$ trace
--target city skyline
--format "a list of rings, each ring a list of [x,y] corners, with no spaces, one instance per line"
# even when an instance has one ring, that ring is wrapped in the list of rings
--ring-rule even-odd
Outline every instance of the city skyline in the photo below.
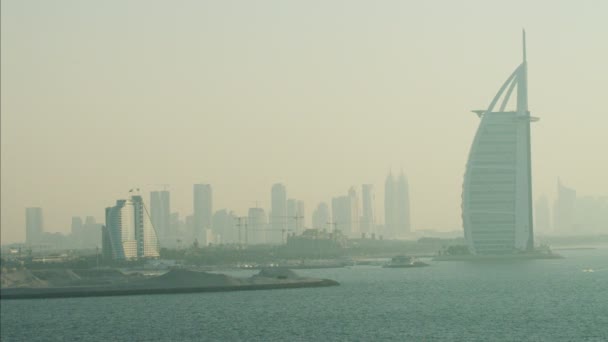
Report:
[[[1,202],[2,243],[24,241],[24,207],[44,207],[45,231],[69,232],[72,215],[92,216],[102,222],[104,208],[130,188],[161,190],[157,184],[171,184],[173,210],[184,214],[192,211],[191,184],[204,182],[215,186],[214,208],[231,208],[243,216],[256,201],[268,209],[268,188],[279,181],[289,185],[289,197],[304,201],[308,211],[355,184],[375,184],[378,212],[382,208],[384,169],[402,167],[407,171],[413,199],[412,226],[442,230],[460,230],[460,194],[467,153],[478,119],[465,116],[471,107],[493,96],[491,86],[520,53],[513,36],[525,26],[529,35],[531,108],[544,119],[533,127],[534,192],[555,199],[555,181],[559,175],[582,196],[601,196],[608,193],[608,160],[599,157],[608,141],[603,89],[608,78],[608,48],[604,43],[608,25],[604,19],[608,3],[585,6],[566,2],[552,3],[550,16],[545,3],[518,1],[501,4],[474,0],[466,6],[449,2],[440,4],[395,2],[375,6],[356,1],[346,7],[333,3],[296,4],[242,3],[237,9],[229,4],[188,2],[176,7],[153,2],[144,7],[119,5],[118,1],[84,6],[71,2],[2,1]],[[479,17],[471,8],[501,15]]]
[[[290,198],[285,201],[286,216],[276,222],[277,228],[272,226],[272,188],[279,186],[287,199],[287,187],[281,183],[275,183],[271,189],[271,197],[266,201],[255,201],[255,206],[247,207],[242,215],[232,208],[210,209],[210,221],[204,232],[196,233],[194,214],[194,210],[183,212],[170,206],[171,193],[169,184],[162,184],[163,190],[153,190],[149,192],[150,201],[142,201],[149,208],[150,222],[158,233],[158,238],[163,246],[175,247],[176,238],[183,243],[196,239],[202,244],[215,243],[235,243],[237,239],[235,230],[239,223],[239,218],[243,219],[242,226],[248,225],[252,210],[259,210],[263,213],[268,209],[267,219],[264,237],[254,236],[250,226],[251,242],[259,243],[263,240],[270,243],[279,243],[279,236],[284,233],[302,233],[303,229],[340,229],[338,223],[350,231],[354,222],[356,234],[348,234],[352,237],[357,237],[363,234],[368,237],[374,235],[386,238],[402,238],[408,235],[396,234],[386,225],[387,209],[384,202],[378,202],[375,197],[373,184],[361,184],[349,187],[346,196],[334,196],[328,202],[322,201],[307,215],[303,210],[305,202]],[[534,197],[534,215],[540,211],[541,219],[541,234],[561,234],[571,235],[577,232],[585,234],[602,231],[596,227],[601,222],[608,222],[604,216],[599,215],[599,207],[608,205],[608,196],[584,196],[577,199],[576,192],[563,186],[559,178],[557,195],[551,209],[545,208],[550,200],[545,193]],[[96,217],[88,215],[84,224],[80,216],[71,216],[70,230],[58,231],[75,240],[69,240],[68,244],[89,248],[98,246],[95,232],[90,231],[93,227],[101,228],[101,224],[95,223]],[[563,220],[561,226],[555,226],[553,221],[560,222],[555,217],[563,189],[575,194],[569,198],[569,219]],[[344,209],[343,199],[348,199],[349,203],[356,204],[349,215],[353,217],[347,220],[341,217],[341,223],[335,222],[332,212],[334,199],[338,211]],[[408,207],[411,203],[408,194],[408,181],[403,172],[397,177],[393,177],[391,171],[385,181],[392,177],[393,186],[397,188],[404,183]],[[205,201],[214,202],[211,184],[192,184],[190,189],[199,189],[199,199],[202,195],[201,190],[205,192]],[[365,213],[366,200],[363,196],[367,191],[372,200],[368,204],[373,216],[373,231],[368,231],[365,224],[366,220]],[[409,225],[404,232],[414,233],[424,231],[450,232],[459,231],[464,227],[441,230],[425,227],[417,227]],[[162,225],[157,227],[155,216],[163,217],[165,211],[169,211],[169,231],[162,232]],[[572,223],[576,200],[586,201],[588,208],[578,210],[577,223]],[[582,218],[583,212],[595,216],[589,221],[593,229],[585,229]],[[289,215],[289,203],[298,205],[296,215]],[[317,218],[319,206],[325,206],[326,213]],[[26,208],[26,219],[30,210],[42,211],[43,207]],[[131,191],[146,192],[138,187],[125,192],[131,197]],[[43,229],[40,236],[44,233],[51,234],[57,232]],[[223,217],[215,225],[217,213]],[[553,215],[547,224],[546,217],[549,213]],[[569,224],[572,229],[559,228]],[[300,228],[295,230],[297,220]],[[164,213],[155,213],[159,208]],[[28,230],[27,225],[23,229],[24,233]],[[195,203],[193,195],[189,200]],[[261,222],[256,212],[257,222]],[[27,242],[23,240],[9,243]],[[244,234],[240,243],[244,243]],[[406,210],[400,214],[407,215]],[[538,219],[534,216],[536,226]],[[357,196],[360,190],[362,197]],[[377,216],[376,211],[383,213]],[[311,224],[304,225],[304,221]],[[229,214],[232,218],[226,219]]]
[[[171,210],[170,205],[151,205],[161,194],[166,200],[172,196],[169,190],[151,191],[148,202],[138,195],[138,201],[147,208],[151,206],[148,213],[151,227],[159,234],[158,241],[163,248],[181,248],[191,244],[196,240],[199,245],[218,244],[271,244],[284,243],[286,235],[301,235],[305,229],[332,231],[337,228],[352,238],[360,238],[409,239],[443,232],[431,229],[417,229],[411,226],[408,234],[397,234],[381,220],[373,220],[372,230],[367,230],[366,205],[373,215],[377,208],[372,184],[361,184],[362,197],[358,199],[356,187],[350,187],[346,196],[333,197],[331,207],[321,201],[309,215],[296,213],[289,214],[277,222],[284,228],[273,228],[270,221],[270,208],[259,207],[257,201],[255,207],[249,207],[244,217],[228,207],[213,211],[211,225],[200,235],[195,234],[194,213],[185,213]],[[576,196],[576,190],[566,187],[558,178],[557,183],[558,195],[550,209],[549,198],[544,194],[539,194],[534,202],[534,231],[541,235],[577,235],[602,234],[608,226],[608,196]],[[87,215],[84,222],[81,216],[72,216],[69,234],[45,231],[42,223],[44,220],[43,207],[26,208],[26,224],[24,231],[34,230],[34,239],[30,241],[20,241],[37,248],[82,248],[89,249],[100,247],[100,237],[102,226],[108,222],[97,223],[95,217]],[[161,228],[154,224],[155,216],[161,216],[170,209],[170,217],[169,229],[163,232],[165,237],[161,237]],[[291,199],[285,203],[293,202],[301,207],[304,202]],[[131,189],[128,198],[132,192],[141,193],[141,189]],[[453,234],[462,230],[442,231]],[[281,186],[286,194],[287,188],[282,184],[273,184]],[[311,220],[309,225],[302,225],[307,219]],[[301,228],[295,230],[297,220]],[[117,202],[133,202],[123,199]],[[28,221],[36,228],[30,228]],[[167,189],[169,185],[165,184],[163,189]],[[394,181],[393,187],[399,183]],[[390,173],[387,180],[392,178]],[[333,218],[337,214],[338,219]]]

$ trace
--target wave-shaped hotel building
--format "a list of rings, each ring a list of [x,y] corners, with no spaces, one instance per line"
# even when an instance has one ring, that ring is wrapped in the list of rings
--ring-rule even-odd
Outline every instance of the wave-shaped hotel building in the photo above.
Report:
[[[127,260],[142,258],[158,258],[160,247],[156,231],[150,219],[150,216],[144,204],[142,197],[138,195],[134,195],[129,199],[117,200],[115,206],[106,208],[106,224],[102,229],[102,255],[108,260],[112,259]]]
[[[474,111],[481,120],[470,150],[464,179],[462,199],[462,214],[465,238],[471,253],[482,255],[507,254],[532,251],[534,247],[532,208],[530,134],[530,122],[538,120],[530,116],[528,107],[526,48],[524,31],[523,36],[523,61],[503,84],[486,110]],[[510,98],[515,93],[516,99],[516,109],[507,111]]]

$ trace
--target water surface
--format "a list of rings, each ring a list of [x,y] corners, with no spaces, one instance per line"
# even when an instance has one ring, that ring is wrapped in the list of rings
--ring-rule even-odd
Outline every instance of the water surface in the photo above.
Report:
[[[399,341],[608,341],[608,249],[560,251],[567,259],[481,263],[459,262],[434,262],[431,267],[411,269],[386,269],[370,266],[361,266],[341,269],[297,270],[302,275],[335,279],[342,284],[338,287],[217,293],[27,300],[3,300],[1,304],[1,341],[103,340],[112,341],[362,341],[388,340]],[[252,272],[235,272],[244,276]]]

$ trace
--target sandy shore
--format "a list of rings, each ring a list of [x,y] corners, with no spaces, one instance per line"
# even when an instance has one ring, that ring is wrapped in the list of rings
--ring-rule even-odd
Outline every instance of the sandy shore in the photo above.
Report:
[[[181,270],[172,270],[162,275],[106,284],[100,284],[84,285],[80,282],[74,282],[72,286],[46,286],[42,287],[37,283],[33,287],[25,286],[6,288],[0,289],[0,299],[26,299],[49,298],[114,296],[187,293],[238,291],[282,289],[335,286],[340,284],[330,279],[301,278],[292,271],[287,269],[266,269],[249,278],[243,278],[233,277],[222,274],[179,269]]]

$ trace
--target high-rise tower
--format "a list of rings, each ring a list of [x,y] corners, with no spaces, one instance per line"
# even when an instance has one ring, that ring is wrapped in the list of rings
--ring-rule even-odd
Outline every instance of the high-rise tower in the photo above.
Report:
[[[396,216],[398,235],[406,234],[411,232],[410,205],[409,189],[409,185],[405,175],[402,170],[401,173],[397,181],[395,195],[396,193],[396,205],[397,209]]]
[[[526,49],[524,31],[523,36],[523,61],[503,84],[486,110],[474,111],[481,120],[470,151],[465,173],[462,198],[462,214],[465,237],[470,250],[476,254],[507,254],[519,251],[532,251],[534,246],[533,231],[531,177],[530,122],[538,119],[530,116],[528,109]],[[517,99],[515,109],[510,111],[506,109],[515,86]],[[501,99],[500,107],[496,106]]]
[[[359,201],[358,197],[357,192],[354,186],[350,187],[348,193],[351,211],[350,216],[350,225],[349,233],[351,237],[359,238],[360,230],[360,216]]]
[[[253,244],[262,244],[266,243],[267,223],[267,216],[263,208],[254,207],[256,208],[249,208],[247,221],[247,225],[248,243]]]
[[[324,202],[319,203],[312,216],[312,225],[314,229],[318,229],[322,230],[328,228],[328,224],[330,224],[330,215],[329,206]]]
[[[211,229],[213,211],[212,210],[213,206],[212,199],[212,188],[210,184],[194,184],[193,189],[193,228],[194,238],[198,240],[199,244],[205,245],[208,243],[207,238],[207,230]]]
[[[352,238],[361,238],[359,226],[360,217],[358,201],[358,197],[355,188],[351,187],[346,196],[333,197],[332,202],[332,217],[334,228],[342,232],[343,234]]]
[[[39,243],[42,238],[43,230],[43,217],[42,208],[38,207],[33,207],[29,208],[26,208],[26,243],[29,244]]]
[[[152,191],[150,194],[150,207],[152,224],[158,233],[160,239],[170,236],[171,224],[170,197],[170,192],[165,190],[166,191]]]
[[[554,228],[556,233],[561,234],[575,234],[576,232],[574,228],[575,218],[575,209],[577,197],[576,190],[575,190],[564,185],[559,178],[558,180],[557,187],[557,199],[555,200],[553,214],[554,212]]]
[[[360,226],[362,233],[370,235],[375,233],[375,218],[374,201],[375,199],[373,185],[371,184],[362,184],[362,207],[361,226]]]
[[[388,237],[392,237],[396,235],[397,219],[396,215],[397,211],[396,203],[395,180],[393,176],[392,172],[390,172],[386,179],[385,183],[384,204],[384,212],[385,216],[384,225],[384,229],[383,234]]]
[[[271,193],[271,214],[270,218],[271,228],[267,235],[267,243],[283,243],[283,233],[287,226],[287,197],[285,184],[277,183],[272,186]]]

